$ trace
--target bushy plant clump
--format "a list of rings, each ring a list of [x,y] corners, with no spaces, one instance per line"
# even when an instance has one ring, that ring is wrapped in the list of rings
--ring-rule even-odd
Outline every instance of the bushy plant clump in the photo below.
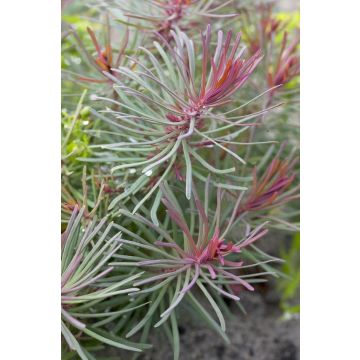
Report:
[[[282,260],[261,251],[261,244],[269,239],[269,231],[298,232],[298,116],[299,34],[294,17],[276,11],[274,4],[240,0],[169,0],[155,1],[95,0],[90,2],[66,1],[63,8],[62,61],[63,72],[62,103],[62,241],[61,327],[63,338],[63,358],[95,359],[104,346],[118,347],[134,357],[151,347],[149,332],[164,331],[174,349],[174,359],[180,359],[179,310],[185,305],[227,342],[225,317],[230,315],[226,299],[234,301],[242,311],[241,298],[243,291],[256,291],[257,284],[267,281],[269,276],[283,276],[277,263]]]

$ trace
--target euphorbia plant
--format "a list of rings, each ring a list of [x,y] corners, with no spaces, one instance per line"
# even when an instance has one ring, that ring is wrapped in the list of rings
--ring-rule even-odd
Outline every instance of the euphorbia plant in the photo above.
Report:
[[[127,25],[141,30],[148,34],[160,34],[166,38],[170,36],[170,31],[179,28],[183,30],[188,30],[192,27],[201,25],[205,19],[216,18],[233,18],[237,13],[228,13],[223,9],[233,1],[231,0],[225,1],[220,3],[214,0],[167,0],[145,1],[109,0],[105,0],[106,9],[113,13],[116,17],[117,21]]]
[[[281,260],[258,249],[268,238],[269,228],[298,232],[298,192],[297,129],[290,121],[296,113],[295,101],[296,89],[289,89],[298,74],[298,38],[287,41],[286,24],[274,17],[269,6],[260,7],[260,15],[249,5],[248,12],[251,25],[241,34],[244,24],[236,14],[243,11],[232,1],[149,1],[95,0],[81,31],[73,24],[64,26],[64,101],[63,118],[62,173],[63,244],[62,251],[62,331],[68,358],[95,359],[99,343],[137,352],[148,349],[149,332],[154,327],[167,333],[174,350],[174,360],[181,355],[178,327],[180,309],[186,302],[228,343],[225,322],[226,298],[241,306],[241,292],[256,290],[257,283],[266,281],[269,275],[278,276],[277,262]],[[80,88],[81,94],[72,93]],[[219,321],[213,320],[212,311]],[[209,312],[204,302],[210,305]]]
[[[118,296],[140,290],[131,286],[132,282],[141,276],[141,273],[125,275],[122,280],[114,281],[105,280],[113,270],[108,261],[118,252],[122,245],[118,240],[120,233],[111,236],[112,224],[106,225],[106,217],[97,223],[96,219],[87,222],[84,213],[85,209],[75,206],[66,229],[62,235],[61,242],[62,253],[61,262],[62,269],[61,286],[61,309],[62,323],[61,328],[63,337],[71,350],[75,350],[81,359],[88,359],[87,351],[78,342],[76,333],[83,333],[87,336],[101,341],[106,344],[131,351],[140,351],[149,346],[132,343],[106,333],[101,327],[107,321],[103,321],[115,314],[119,315],[134,310],[134,307],[126,308],[126,302]],[[94,313],[93,308],[97,308],[108,299],[117,296],[117,301],[112,302],[111,308],[116,310],[102,313],[98,311]],[[116,309],[118,304],[123,305],[121,310]]]
[[[111,203],[110,208],[114,207],[119,201],[136,192],[150,181],[150,177],[155,173],[161,172],[161,176],[135,208],[134,213],[141,205],[183,161],[186,169],[185,174],[186,196],[191,198],[191,185],[193,178],[198,173],[192,171],[194,161],[201,167],[203,175],[209,172],[218,175],[224,175],[234,172],[237,167],[218,169],[211,165],[200,153],[203,148],[216,147],[226,152],[241,164],[246,163],[240,155],[229,148],[230,144],[239,144],[232,140],[252,126],[248,121],[266,113],[268,109],[244,115],[232,116],[227,115],[245,107],[256,99],[249,100],[243,105],[225,111],[224,106],[232,103],[232,97],[245,84],[261,59],[260,51],[244,60],[244,49],[238,50],[241,38],[239,33],[231,47],[232,33],[228,32],[224,38],[222,30],[218,32],[217,47],[210,49],[211,29],[209,25],[202,37],[202,46],[201,61],[197,61],[193,42],[182,32],[171,32],[175,42],[175,47],[165,42],[165,48],[155,41],[155,46],[163,64],[146,48],[141,48],[149,62],[148,67],[137,59],[131,58],[138,70],[133,70],[123,67],[112,69],[112,73],[119,73],[123,79],[127,78],[129,85],[125,85],[112,74],[104,72],[115,83],[114,87],[121,101],[98,97],[95,98],[122,107],[122,111],[107,110],[103,112],[92,111],[113,129],[117,129],[119,137],[129,140],[99,145],[92,147],[107,150],[98,154],[98,161],[122,163],[111,168],[111,172],[117,173],[140,167],[142,175]],[[126,161],[124,157],[111,155],[115,153],[120,155],[124,153],[129,155]],[[135,156],[141,161],[131,162]],[[246,142],[239,145],[254,145]],[[170,58],[167,54],[166,50],[170,52]],[[200,71],[195,70],[200,66]]]
[[[163,195],[162,201],[169,217],[166,221],[171,221],[176,227],[172,227],[165,231],[161,227],[153,225],[140,215],[132,215],[126,211],[120,209],[119,213],[129,216],[135,221],[149,226],[159,233],[161,240],[156,240],[150,248],[154,250],[156,246],[165,250],[160,252],[155,250],[153,254],[148,255],[151,259],[141,259],[137,257],[137,266],[144,267],[158,268],[159,274],[151,276],[147,273],[143,273],[141,277],[134,285],[139,286],[160,281],[166,285],[170,280],[177,283],[180,288],[168,308],[161,316],[169,315],[171,311],[192,288],[196,283],[207,294],[201,283],[207,283],[221,294],[235,300],[241,300],[237,297],[221,288],[223,283],[238,283],[248,290],[253,291],[253,287],[239,276],[232,273],[229,269],[241,270],[244,262],[228,260],[233,257],[241,258],[241,251],[262,237],[268,232],[264,228],[264,224],[243,235],[236,243],[226,240],[226,236],[231,229],[237,213],[239,201],[235,202],[230,219],[221,219],[221,200],[224,194],[219,188],[217,195],[217,206],[216,211],[212,219],[210,218],[209,209],[203,207],[194,187],[192,187],[196,214],[190,216],[190,224],[185,220],[185,216],[169,187],[162,186],[161,191]],[[209,181],[207,181],[205,189],[205,198],[209,198]],[[217,309],[214,302],[210,300],[211,304]],[[224,327],[223,317],[219,317]],[[158,284],[155,288],[159,288]]]

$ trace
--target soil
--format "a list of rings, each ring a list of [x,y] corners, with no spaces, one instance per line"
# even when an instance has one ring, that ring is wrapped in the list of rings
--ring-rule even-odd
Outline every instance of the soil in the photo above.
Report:
[[[197,323],[185,314],[181,316],[183,320],[179,328],[180,334],[181,349],[180,360],[299,360],[299,318],[294,318],[287,320],[280,319],[282,314],[277,304],[277,295],[268,293],[265,297],[259,293],[243,293],[242,302],[247,312],[246,316],[236,307],[232,307],[233,317],[226,321],[227,329],[226,333],[231,341],[231,345],[226,345],[223,341],[212,329],[206,328],[203,323]],[[155,338],[152,341],[154,347],[139,357],[138,360],[173,360],[172,350],[167,340]]]

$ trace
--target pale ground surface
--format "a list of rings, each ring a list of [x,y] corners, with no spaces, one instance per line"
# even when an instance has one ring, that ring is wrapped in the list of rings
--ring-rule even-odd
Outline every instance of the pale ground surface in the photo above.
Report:
[[[299,1],[297,0],[282,0],[278,1],[278,3],[279,8],[280,8],[284,11],[293,11],[299,9]]]
[[[184,324],[180,328],[181,352],[180,360],[299,360],[299,319],[284,321],[280,320],[281,315],[276,305],[271,305],[271,299],[264,299],[259,293],[247,294],[243,296],[243,303],[249,315],[242,315],[237,308],[233,307],[234,315],[233,319],[227,319],[227,333],[232,343],[227,347],[220,337],[202,324],[196,324],[193,319],[189,318],[184,313]],[[166,339],[156,339],[154,343],[154,349],[140,357],[139,360],[173,360],[172,351]]]

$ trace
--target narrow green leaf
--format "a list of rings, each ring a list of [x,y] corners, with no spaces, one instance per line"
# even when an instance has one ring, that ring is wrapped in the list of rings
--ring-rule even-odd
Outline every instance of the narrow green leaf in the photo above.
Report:
[[[186,142],[186,140],[182,140],[182,144],[185,161],[186,167],[186,195],[187,199],[190,199],[191,198],[192,188],[191,190],[192,182],[192,170],[191,159],[190,159],[188,146]]]

